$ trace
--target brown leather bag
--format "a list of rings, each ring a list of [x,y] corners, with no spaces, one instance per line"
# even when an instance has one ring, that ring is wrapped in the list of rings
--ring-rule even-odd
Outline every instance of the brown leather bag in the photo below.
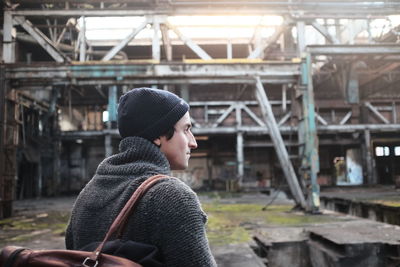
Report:
[[[81,267],[115,267],[124,266],[129,267],[142,267],[142,265],[128,259],[118,256],[111,255],[103,253],[103,248],[108,241],[114,236],[121,238],[125,226],[129,218],[137,204],[139,199],[144,195],[147,190],[161,179],[169,176],[163,175],[156,175],[147,179],[140,185],[126,204],[112,224],[103,241],[97,247],[94,251],[62,250],[33,250],[25,248],[13,246],[7,246],[1,251],[0,258],[0,267]]]

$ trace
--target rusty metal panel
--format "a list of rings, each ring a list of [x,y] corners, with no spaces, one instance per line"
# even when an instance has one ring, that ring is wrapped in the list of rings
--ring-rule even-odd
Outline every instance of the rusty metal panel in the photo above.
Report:
[[[0,135],[0,218],[4,218],[12,215],[12,204],[15,194],[15,180],[17,168],[16,155],[16,148],[18,144],[18,123],[16,119],[18,115],[17,105],[15,101],[16,97],[16,92],[12,90],[8,93],[8,87],[5,78],[5,70],[2,66],[0,70],[0,130],[1,128]]]
[[[3,170],[5,165],[4,162],[4,123],[5,113],[4,115],[5,107],[5,68],[4,66],[0,66],[0,219],[5,217],[5,213],[7,213],[3,207],[4,206],[3,204],[5,192],[5,178],[3,174]]]
[[[0,218],[10,217],[12,213],[12,203],[14,194],[15,186],[16,162],[16,151],[15,146],[18,141],[18,133],[14,127],[7,125],[7,107],[8,107],[6,99],[7,91],[7,85],[5,79],[5,68],[1,66],[0,71],[0,141]],[[9,143],[13,144],[11,148]]]

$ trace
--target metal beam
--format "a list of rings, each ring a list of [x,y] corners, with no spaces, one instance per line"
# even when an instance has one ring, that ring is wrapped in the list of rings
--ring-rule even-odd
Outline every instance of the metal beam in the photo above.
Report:
[[[338,124],[343,125],[350,119],[352,115],[352,111],[349,111],[343,118],[340,122],[340,123]]]
[[[212,58],[199,46],[195,43],[188,37],[184,36],[179,30],[178,28],[168,22],[166,22],[165,25],[170,29],[175,32],[175,33],[184,43],[186,45],[197,55],[202,59],[205,60],[211,60]]]
[[[317,135],[316,116],[314,100],[314,93],[312,77],[312,68],[311,55],[305,52],[305,56],[302,60],[302,73],[299,86],[304,89],[302,96],[302,108],[303,120],[299,125],[299,141],[305,144],[300,151],[299,155],[302,156],[301,168],[303,181],[306,182],[307,194],[308,201],[307,210],[314,213],[319,212],[320,201],[319,200],[319,186],[317,182],[317,175],[319,171],[318,139]]]
[[[240,187],[242,184],[244,173],[244,158],[243,139],[243,133],[239,131],[236,135],[236,151],[237,163],[237,167],[238,183]]]
[[[315,113],[315,115],[318,121],[322,123],[324,125],[328,125],[328,124],[325,119],[324,119],[317,113]]]
[[[122,49],[132,40],[136,37],[135,36],[145,28],[149,22],[147,18],[145,18],[145,21],[136,28],[124,39],[118,44],[111,49],[102,59],[102,61],[107,61],[111,59]]]
[[[305,209],[307,208],[306,202],[301,188],[298,181],[288,154],[281,135],[277,124],[270,104],[259,77],[256,77],[256,96],[261,108],[264,119],[267,125],[270,132],[271,138],[274,144],[275,149],[283,172],[284,173],[292,194],[297,204],[298,204]]]
[[[3,52],[2,56],[5,63],[11,63],[15,62],[15,42],[13,41],[12,30],[13,32],[13,27],[12,16],[10,11],[5,11],[4,14],[4,20],[3,29],[4,27],[3,34]]]
[[[304,52],[306,45],[306,37],[305,28],[306,26],[304,21],[297,21],[296,25],[297,33],[297,54],[300,58]]]
[[[111,128],[111,122],[116,121],[117,121],[117,86],[113,85],[115,86],[110,86],[108,90],[108,104],[107,108],[108,112],[108,124]]]
[[[111,156],[113,154],[112,139],[112,135],[110,134],[105,134],[104,137],[105,139],[104,140],[105,158]]]
[[[371,147],[371,141],[370,130],[364,130],[364,134],[365,158],[367,184],[376,184],[376,181],[374,180],[373,165],[373,161]]]
[[[241,104],[241,108],[255,121],[258,125],[264,127],[266,126],[264,122],[255,115],[245,104]]]
[[[27,20],[23,17],[18,17],[18,16],[13,18],[14,21],[22,27],[41,45],[49,54],[56,62],[62,63],[64,62],[66,57],[63,54],[52,42],[52,41],[48,39],[46,35],[41,32],[40,30],[33,26],[31,22]]]
[[[257,101],[190,101],[192,102],[187,102],[189,103],[191,107],[196,106],[221,106],[225,105],[226,106],[230,106],[236,104],[236,103],[244,105],[258,105]],[[274,104],[277,104],[277,101],[274,101]],[[254,79],[253,80],[254,82]]]
[[[317,22],[318,21],[313,21],[311,24],[314,28],[324,36],[328,41],[329,42],[334,44],[338,44],[340,43],[338,39],[329,33],[328,29],[322,25]]]
[[[359,102],[359,81],[358,83],[359,78],[358,69],[361,64],[362,66],[361,62],[352,62],[354,63],[350,63],[350,68],[346,76],[347,76],[346,89],[346,99],[349,104],[358,104]]]
[[[389,124],[390,122],[373,106],[372,105],[370,102],[365,102],[365,106],[382,121],[386,124]]]
[[[267,79],[277,80],[281,77],[285,79],[290,78],[295,80],[300,73],[299,63],[271,63],[241,64],[187,64],[183,63],[163,64],[130,64],[129,62],[123,65],[106,63],[104,64],[94,63],[78,64],[59,66],[38,65],[34,67],[28,65],[24,66],[10,66],[7,70],[6,74],[8,79],[53,79],[64,79],[68,80],[73,79],[96,79],[100,80],[107,79],[113,79],[115,83],[115,77],[141,79],[158,78],[156,79],[193,78],[206,78],[211,80],[220,78],[239,79],[248,80],[250,75],[260,75],[262,80]]]
[[[372,132],[377,133],[382,132],[380,133],[387,132],[395,132],[400,131],[400,125],[398,124],[350,124],[348,125],[337,125],[319,126],[317,127],[318,133],[318,134],[325,133],[333,133],[337,132],[346,133],[351,133],[355,131],[358,131],[369,130]]]
[[[160,25],[160,26],[162,37],[163,42],[163,46],[167,61],[172,61],[172,50],[171,41],[169,37],[168,30],[167,26],[163,24]]]
[[[157,17],[154,17],[153,20],[153,28],[152,47],[152,59],[158,61],[160,60],[160,42],[159,35],[158,35],[160,31],[160,23]]]
[[[340,45],[307,45],[307,49],[311,54],[316,55],[358,55],[356,54],[363,55],[372,55],[377,54],[381,55],[383,54],[387,55],[392,54],[400,54],[400,46],[397,44],[380,44],[358,45]]]
[[[282,111],[285,112],[286,112],[288,102],[287,104],[287,84],[283,84],[282,87]]]
[[[264,15],[268,14],[275,15],[295,15],[300,17],[304,17],[351,18],[364,18],[368,15],[374,17],[381,16],[392,15],[394,10],[399,10],[400,4],[396,1],[359,1],[355,2],[341,1],[303,1],[299,2],[287,1],[249,1],[245,2],[241,1],[227,1],[201,2],[203,1],[192,2],[170,1],[170,6],[160,8],[144,9],[146,8],[131,7],[131,9],[119,10],[90,9],[90,10],[75,9],[49,10],[17,10],[13,11],[16,15],[37,16],[121,16],[162,15],[235,15],[239,14],[250,15]]]
[[[370,73],[367,74],[369,75],[364,75],[360,76],[362,77],[359,82],[359,86],[362,86],[368,83],[381,77],[386,73],[389,73],[394,70],[400,66],[400,62],[392,62],[385,64],[386,63],[381,63],[384,64],[379,66]]]
[[[6,153],[5,149],[6,127],[6,116],[5,118],[6,110],[6,102],[5,100],[7,92],[7,83],[5,77],[5,65],[0,65],[0,218],[3,218],[4,215],[2,199],[4,199],[5,195],[5,182],[6,176],[5,178],[6,158],[5,160]]]
[[[152,85],[156,84],[167,85],[180,85],[215,84],[247,84],[249,85],[254,84],[254,78],[252,83],[250,79],[246,78],[232,78],[228,77],[214,78],[174,78],[142,77],[134,78],[125,78],[116,82],[113,78],[100,79],[94,79],[54,81],[55,85],[63,86],[72,84],[78,86],[95,86],[99,85],[106,86],[118,83],[120,85]],[[45,85],[49,84],[50,79],[44,79],[40,80],[30,79],[19,79],[19,88],[23,88],[30,90],[35,87],[37,88],[40,84]],[[267,77],[262,79],[262,83],[275,84],[292,83],[297,81],[293,78],[269,78]]]
[[[86,61],[86,20],[84,16],[82,18],[82,26],[79,37],[80,37],[80,47],[79,51],[80,51],[79,57],[79,61],[81,62]]]
[[[243,133],[239,130],[236,135],[237,137],[236,150],[237,148],[237,165],[238,183],[240,187],[242,184],[244,173],[244,155],[243,142],[244,144],[243,137]],[[238,128],[242,126],[241,106],[239,105],[235,105],[236,123],[236,125]]]
[[[232,47],[232,43],[231,39],[228,39],[227,44],[227,59],[232,59],[233,57]]]
[[[288,26],[285,24],[283,24],[276,29],[272,36],[271,36],[261,45],[256,47],[250,54],[247,58],[249,59],[253,59],[258,58],[263,51],[270,45],[276,42],[280,36],[286,29]]]
[[[368,130],[372,133],[398,133],[400,130],[400,124],[356,124],[352,125],[339,125],[317,126],[318,134],[346,133],[348,134]],[[252,135],[264,135],[271,134],[267,127],[253,126],[243,126],[239,128],[235,126],[229,127],[220,127],[214,128],[202,126],[197,123],[198,125],[192,129],[195,135],[204,135],[208,134],[210,135],[214,134],[218,135],[223,134],[235,134],[239,131]],[[109,134],[115,137],[119,137],[119,133],[117,129],[111,129],[113,130],[90,131],[67,131],[61,132],[61,137],[64,139],[89,138],[98,136],[99,137]],[[295,133],[299,130],[298,127],[286,126],[280,126],[279,130],[281,134],[291,134]]]
[[[225,111],[217,120],[212,126],[212,127],[216,127],[225,120],[228,115],[232,112],[236,105],[234,104],[232,105],[226,110]]]
[[[56,28],[55,26],[53,30],[53,28],[51,23],[49,19],[47,17],[46,21],[48,28],[49,33],[51,41],[54,42],[56,42]],[[54,25],[56,26],[56,24]]]
[[[292,113],[290,110],[288,113],[284,115],[278,123],[278,127],[279,126],[283,125],[286,121],[288,121],[292,114]]]

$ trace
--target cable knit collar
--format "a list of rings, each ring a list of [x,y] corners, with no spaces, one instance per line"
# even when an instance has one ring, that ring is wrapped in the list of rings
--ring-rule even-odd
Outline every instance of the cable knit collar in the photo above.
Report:
[[[111,156],[103,160],[98,167],[96,173],[100,175],[130,175],[134,174],[136,176],[142,174],[170,174],[170,166],[166,157],[155,144],[141,137],[127,137],[122,139],[119,145],[120,153]]]

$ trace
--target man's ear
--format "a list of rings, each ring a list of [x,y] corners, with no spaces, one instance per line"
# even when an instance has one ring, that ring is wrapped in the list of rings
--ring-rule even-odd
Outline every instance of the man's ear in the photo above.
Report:
[[[161,139],[159,138],[157,138],[153,140],[153,142],[156,146],[160,147],[161,145]]]

